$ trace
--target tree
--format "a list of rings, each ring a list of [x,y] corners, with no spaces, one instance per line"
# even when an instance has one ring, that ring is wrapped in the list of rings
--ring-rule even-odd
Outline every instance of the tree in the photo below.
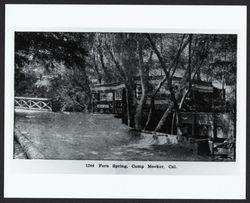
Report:
[[[180,57],[181,54],[187,45],[187,41],[185,42],[184,43],[185,35],[182,36],[181,41],[176,53],[173,54],[173,59],[170,61],[165,61],[163,55],[159,50],[156,44],[153,40],[150,34],[147,34],[147,39],[149,40],[150,44],[158,59],[162,69],[164,71],[165,75],[164,77],[159,83],[151,96],[151,100],[150,111],[146,125],[146,129],[150,122],[150,121],[153,117],[154,103],[154,99],[156,95],[162,86],[165,82],[168,82],[168,86],[169,86],[171,90],[171,81],[175,71],[177,67],[178,61]],[[160,131],[165,123],[166,119],[171,112],[174,107],[174,101],[173,100],[165,111],[155,130],[156,131]]]
[[[144,50],[146,45],[145,36],[144,34],[138,34],[136,37],[137,44],[138,60],[139,73],[141,86],[141,90],[142,90],[140,99],[139,100],[136,108],[135,119],[135,127],[137,130],[141,130],[143,127],[143,109],[145,106],[147,100],[147,96],[149,88],[149,65],[145,64],[144,59],[145,58],[144,55],[145,55]],[[150,63],[152,59],[152,53],[147,50],[146,49],[147,54],[148,52],[150,53],[148,61],[148,63]]]
[[[86,44],[87,34],[79,33],[72,33],[50,32],[17,32],[15,35],[15,51],[16,71],[19,64],[32,64],[36,61],[51,71],[55,68],[55,64],[61,64],[65,67],[70,70],[75,70],[75,72],[80,72],[81,78],[77,79],[79,80],[73,79],[77,85],[82,87],[82,91],[87,95],[85,103],[89,104],[91,100],[91,94],[89,85],[89,81],[86,69],[85,59],[88,54]],[[56,75],[53,76],[56,78]],[[18,78],[15,79],[18,81]],[[53,96],[56,97],[56,95]]]
[[[134,39],[134,35],[129,33],[130,34],[124,33],[113,33],[105,35],[105,47],[110,59],[113,63],[115,72],[116,72],[120,81],[125,84],[126,92],[126,107],[128,126],[134,127],[134,120],[136,101],[134,93],[135,86],[133,77],[137,71],[137,66],[138,62],[134,50],[136,50],[137,43]]]

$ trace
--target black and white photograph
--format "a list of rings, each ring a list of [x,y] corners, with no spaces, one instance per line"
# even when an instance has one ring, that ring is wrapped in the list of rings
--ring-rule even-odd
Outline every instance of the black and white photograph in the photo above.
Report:
[[[237,159],[236,154],[236,110],[237,48],[237,34],[184,33],[120,32],[46,32],[27,31],[23,32],[15,32],[14,109],[14,128],[13,159],[77,160],[107,160],[130,161],[210,161],[233,162]]]
[[[75,199],[150,199],[154,200],[161,199],[246,199],[247,131],[247,33],[247,6],[207,5],[92,5],[64,4],[20,5],[12,4],[5,7],[4,73],[4,198],[61,198],[57,201]]]

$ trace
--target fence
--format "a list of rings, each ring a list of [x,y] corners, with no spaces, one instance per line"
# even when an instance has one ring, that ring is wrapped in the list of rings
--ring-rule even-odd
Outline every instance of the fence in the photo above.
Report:
[[[14,100],[14,105],[16,109],[22,109],[35,110],[48,111],[52,111],[52,100],[48,98],[40,98],[22,97],[15,97]]]

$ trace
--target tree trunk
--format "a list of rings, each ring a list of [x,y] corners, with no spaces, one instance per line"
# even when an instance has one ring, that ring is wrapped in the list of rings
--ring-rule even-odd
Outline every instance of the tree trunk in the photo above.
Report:
[[[153,95],[150,100],[150,108],[147,120],[145,125],[144,130],[148,130],[150,126],[152,120],[155,113],[155,105],[154,100],[155,102],[155,98]]]
[[[100,84],[101,84],[102,79],[98,69],[98,66],[95,59],[95,54],[93,57],[94,67],[97,77],[99,85]]]
[[[103,54],[101,50],[99,50],[99,55],[101,64],[104,74],[104,80],[106,83],[110,83],[111,81],[110,73],[109,72],[107,68],[104,63],[104,58]]]
[[[185,35],[183,35],[182,40],[180,44],[179,48],[174,59],[171,64],[167,67],[166,62],[165,62],[163,57],[159,50],[158,50],[156,45],[149,34],[146,34],[147,38],[158,59],[165,74],[166,79],[172,80],[171,79],[174,75],[174,73],[177,68],[178,61],[181,54],[187,45],[188,43],[188,41],[184,42]],[[171,94],[171,98],[172,102],[164,113],[161,119],[155,129],[155,131],[159,131],[162,130],[167,118],[174,108],[175,106],[177,109],[178,104],[174,97],[173,96],[174,93],[172,89]],[[172,72],[172,74],[170,74],[170,70],[174,67],[174,69]],[[172,88],[171,80],[168,85]]]
[[[192,34],[190,34],[189,37],[189,45],[188,49],[189,47],[188,52],[188,57],[189,55],[188,59],[188,63],[189,77],[188,75],[189,81],[189,88],[190,90],[192,86],[191,81],[191,62],[192,64],[191,60],[192,58],[191,53],[192,49],[191,51],[192,45]]]
[[[143,126],[142,127],[143,117],[143,109],[146,103],[147,98],[146,94],[148,89],[148,69],[144,66],[143,59],[143,46],[141,41],[139,39],[137,43],[138,48],[139,64],[139,71],[140,79],[141,83],[142,93],[140,100],[136,108],[135,121],[135,127],[137,130],[141,130]]]
[[[144,128],[145,130],[149,128],[150,124],[155,112],[155,97],[165,82],[166,82],[167,78],[166,75],[159,83],[154,91],[151,96],[150,101],[150,109],[149,114],[147,120],[147,121]]]
[[[176,117],[176,129],[177,135],[182,135],[183,133],[183,128],[181,119],[179,110],[177,110],[175,115],[176,115],[175,119]]]
[[[134,94],[133,89],[134,91],[134,86],[132,78],[128,76],[128,74],[124,71],[119,62],[119,61],[116,60],[114,53],[113,53],[111,48],[106,44],[105,44],[110,55],[113,61],[120,78],[123,83],[124,81],[126,92],[126,107],[127,119],[127,123],[129,127],[134,127]]]
[[[174,134],[174,128],[176,117],[176,113],[173,113],[172,119],[171,130],[171,134]]]
[[[161,131],[163,128],[165,124],[167,119],[171,112],[175,109],[175,116],[176,120],[177,134],[182,134],[182,131],[181,118],[179,113],[183,106],[183,104],[188,95],[189,91],[188,91],[183,94],[185,95],[181,95],[180,92],[177,94],[176,99],[176,103],[181,105],[176,107],[176,104],[173,102],[171,102],[171,103],[164,113],[156,128],[155,127],[155,131]]]
[[[139,103],[136,108],[135,121],[135,127],[137,130],[141,130],[142,129],[143,113],[143,108],[146,102],[146,98],[145,94],[143,95],[142,96],[139,102]]]
[[[82,77],[81,82],[76,79],[73,78],[77,85],[79,85],[79,87],[81,87],[88,97],[88,101],[85,101],[87,106],[88,106],[88,110],[90,110],[92,106],[92,96],[90,86],[90,82],[88,77],[86,71],[84,64],[83,65],[81,64],[75,64],[75,66],[78,70],[79,71],[80,71]]]
[[[162,131],[163,128],[165,124],[168,117],[171,113],[174,108],[174,104],[172,102],[168,107],[166,111],[164,113],[161,119],[158,123],[158,124],[155,129],[154,131],[157,132]]]
[[[128,126],[130,127],[134,127],[134,117],[133,102],[134,104],[133,99],[133,91],[131,87],[127,86],[126,87],[126,106],[127,112]]]

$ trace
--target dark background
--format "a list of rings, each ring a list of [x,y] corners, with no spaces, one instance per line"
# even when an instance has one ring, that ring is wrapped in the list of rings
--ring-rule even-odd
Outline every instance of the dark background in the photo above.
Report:
[[[246,0],[2,0],[0,3],[0,66],[0,119],[0,153],[1,157],[0,162],[0,202],[13,203],[19,202],[22,203],[31,203],[35,202],[42,203],[49,203],[53,202],[60,203],[72,202],[76,203],[81,202],[135,202],[133,203],[142,202],[172,202],[174,203],[185,202],[235,202],[235,200],[184,200],[172,199],[162,200],[130,199],[65,199],[21,199],[11,198],[5,199],[3,198],[4,186],[4,78],[4,50],[5,16],[5,4],[122,4],[126,5],[130,4],[137,5],[200,5],[248,5],[249,2]],[[250,139],[247,137],[247,163],[246,161],[247,169],[246,179],[247,185],[247,200],[239,200],[236,202],[248,202],[249,198],[249,162],[250,164],[249,151]],[[250,82],[248,80],[247,83],[247,126],[250,126],[250,112],[248,106],[250,104],[249,97]],[[250,39],[249,35],[247,35],[247,67],[249,64],[249,43]],[[250,73],[247,68],[247,78],[250,78]],[[249,127],[247,127],[247,136],[249,133]],[[249,32],[249,25],[247,28],[247,32]],[[249,20],[249,16],[246,18]]]

